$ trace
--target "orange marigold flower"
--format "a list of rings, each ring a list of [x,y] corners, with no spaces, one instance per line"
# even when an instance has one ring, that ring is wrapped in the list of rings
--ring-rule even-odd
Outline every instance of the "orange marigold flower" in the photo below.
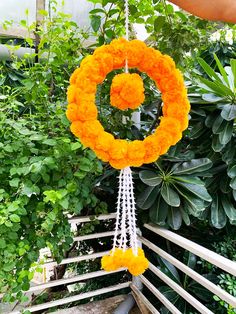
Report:
[[[71,122],[75,121],[80,120],[80,117],[78,112],[78,108],[77,104],[73,103],[69,103],[66,112],[67,119]]]
[[[141,71],[147,72],[151,71],[154,66],[158,61],[158,60],[162,55],[161,53],[153,48],[147,47],[144,54],[142,59],[138,66],[138,67],[140,70]]]
[[[129,272],[134,276],[138,276],[142,274],[148,268],[149,264],[148,259],[143,256],[134,256],[130,261],[128,267]]]
[[[131,109],[135,109],[141,105],[145,99],[143,82],[141,78],[138,74],[134,73],[133,74],[127,73],[123,73],[115,76],[113,79],[111,87],[110,96],[111,105],[120,109],[123,110],[130,108]]]
[[[116,69],[124,66],[125,64],[126,54],[126,50],[127,40],[123,38],[118,38],[120,39],[114,39],[110,44],[110,45],[112,52],[111,52],[113,56],[113,68]]]
[[[79,115],[78,120],[85,121],[92,120],[96,120],[97,118],[98,112],[97,108],[95,104],[91,102],[84,102],[77,106],[77,114]]]
[[[128,42],[127,41],[126,50],[128,62],[128,66],[131,67],[138,67],[139,63],[141,62],[143,57],[146,50],[146,46],[145,43],[139,40],[136,39]]]
[[[129,143],[128,148],[128,158],[132,166],[137,167],[141,166],[143,164],[145,153],[146,153],[144,143],[143,145],[143,141],[137,140],[134,141]]]
[[[159,144],[160,150],[160,155],[165,154],[169,148],[172,144],[173,142],[173,138],[169,132],[167,131],[160,130],[159,127],[158,127],[155,132],[155,134],[157,141],[158,146]]]
[[[76,87],[83,91],[83,93],[94,94],[95,94],[96,90],[96,83],[92,81],[84,75],[83,74],[84,70],[77,76],[76,83]]]
[[[113,47],[110,45],[103,45],[99,47],[95,50],[93,55],[97,57],[97,56],[101,56],[105,54],[109,54],[113,55],[114,51]]]
[[[114,261],[114,260],[113,256],[108,255],[107,257],[106,255],[102,257],[101,262],[102,269],[106,270],[107,271],[113,271],[119,268]]]
[[[161,150],[161,149],[157,141],[157,139],[155,135],[154,134],[145,138],[143,142],[144,144],[145,150],[144,163],[150,163],[155,162],[158,158],[160,154]]]
[[[83,123],[80,121],[73,121],[70,127],[71,131],[75,136],[80,138],[82,134],[83,130]]]
[[[113,58],[111,54],[109,53],[105,53],[103,54],[96,54],[94,57],[96,61],[100,64],[100,68],[103,75],[105,76],[110,72],[113,70]]]
[[[72,85],[76,83],[76,80],[78,75],[81,71],[81,68],[77,68],[72,74],[70,78],[70,84]]]
[[[90,149],[94,150],[95,146],[95,139],[92,137],[87,137],[82,134],[80,137],[81,142],[85,147],[89,147]]]
[[[154,66],[148,73],[152,79],[157,80],[164,78],[162,77],[166,77],[170,76],[175,68],[175,64],[172,58],[166,55],[162,55],[162,56],[158,58],[156,63]]]
[[[162,117],[161,120],[159,128],[158,127],[158,132],[154,132],[157,134],[160,130],[163,130],[171,134],[173,142],[172,141],[172,145],[174,145],[181,139],[182,135],[181,130],[181,126],[180,122],[176,119],[172,117]]]
[[[112,159],[116,159],[119,160],[124,158],[127,157],[128,146],[128,142],[125,140],[115,140],[112,144],[111,146],[110,153]]]
[[[85,121],[83,124],[83,137],[90,137],[95,139],[95,137],[96,137],[104,130],[102,125],[101,124],[98,120],[93,120],[89,121]]]
[[[190,110],[190,104],[188,100],[186,99],[184,99],[180,102],[175,101],[177,102],[168,103],[164,103],[163,110],[164,115],[169,115],[173,116],[175,112],[176,113],[188,113]]]
[[[79,106],[85,104],[83,103],[88,103],[95,104],[95,93],[84,93],[82,89],[77,88],[76,90],[75,99],[76,97],[76,102]]]
[[[99,150],[107,151],[111,149],[110,148],[114,141],[115,140],[113,135],[107,132],[102,132],[98,138],[97,137],[95,148]]]
[[[109,152],[101,150],[99,150],[95,148],[94,150],[97,157],[104,162],[108,162],[110,159],[110,157]]]
[[[186,88],[184,86],[184,81],[183,77],[181,73],[178,69],[176,69],[172,72],[174,72],[174,76],[173,74],[170,76],[161,78],[161,80],[158,80],[158,87],[162,93],[169,92],[175,90],[181,91]]]
[[[125,158],[121,159],[112,159],[113,156],[110,153],[110,158],[109,162],[112,167],[116,169],[123,169],[129,166],[130,165],[128,159]]]
[[[187,99],[187,90],[184,88],[180,90],[171,90],[171,92],[169,91],[162,94],[162,98],[163,102],[168,104],[173,103],[181,103]]]
[[[187,129],[189,122],[188,115],[185,114],[187,113],[182,112],[184,113],[179,113],[175,115],[175,118],[178,119],[179,123],[180,121],[181,127],[181,131],[183,131]]]
[[[67,90],[67,97],[68,103],[74,103],[76,99],[76,85],[70,85]]]

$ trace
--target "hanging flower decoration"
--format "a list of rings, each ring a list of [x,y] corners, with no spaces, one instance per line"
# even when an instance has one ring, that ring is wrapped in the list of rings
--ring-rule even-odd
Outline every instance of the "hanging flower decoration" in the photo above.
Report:
[[[72,133],[80,139],[84,146],[91,148],[99,158],[105,162],[109,162],[112,167],[120,170],[116,226],[112,249],[109,255],[102,258],[102,268],[108,271],[112,271],[124,266],[135,276],[144,272],[149,264],[142,249],[138,248],[137,239],[135,211],[135,205],[131,166],[138,167],[144,164],[156,161],[160,155],[165,154],[170,146],[174,145],[182,138],[182,132],[188,127],[188,115],[190,107],[184,82],[181,72],[177,69],[174,62],[169,56],[161,54],[158,50],[148,47],[142,41],[136,40],[129,41],[121,38],[113,40],[109,45],[101,46],[95,50],[94,54],[83,59],[79,68],[75,70],[71,77],[67,95],[69,104],[66,113],[68,119],[72,122],[71,127]],[[98,119],[98,114],[95,99],[97,85],[102,83],[109,72],[124,67],[128,70],[128,65],[146,73],[156,84],[162,94],[163,106],[162,110],[163,115],[160,119],[160,123],[154,132],[143,140],[128,141],[123,139],[115,139],[113,135],[105,131]],[[111,105],[123,110],[138,108],[144,101],[144,89],[141,77],[137,74],[124,73],[114,76],[110,92]],[[126,4],[126,16],[128,11]]]
[[[176,69],[174,61],[168,55],[163,55],[158,51],[152,48],[147,47],[144,43],[138,40],[128,41],[122,38],[111,41],[111,45],[105,45],[96,49],[93,55],[87,56],[81,63],[80,68],[75,70],[70,79],[70,85],[68,89],[68,99],[69,105],[66,113],[68,118],[72,123],[71,128],[72,133],[79,138],[84,145],[92,149],[98,157],[105,162],[109,162],[111,166],[117,169],[122,169],[129,166],[138,167],[145,163],[154,162],[161,155],[166,153],[170,146],[174,145],[182,138],[182,131],[186,129],[188,125],[188,113],[190,109],[190,105],[187,98],[187,94],[182,75],[178,69]],[[142,71],[147,73],[156,83],[162,94],[163,103],[163,117],[160,118],[160,123],[155,132],[147,137],[143,141],[137,140],[132,142],[120,139],[115,139],[114,136],[105,131],[103,127],[97,118],[98,115],[95,103],[96,85],[102,83],[108,73],[115,69],[124,67],[126,56],[130,67],[135,67]],[[124,73],[114,77],[111,88],[111,104],[123,110],[129,108],[134,109],[144,101],[143,85],[138,74],[130,74]]]

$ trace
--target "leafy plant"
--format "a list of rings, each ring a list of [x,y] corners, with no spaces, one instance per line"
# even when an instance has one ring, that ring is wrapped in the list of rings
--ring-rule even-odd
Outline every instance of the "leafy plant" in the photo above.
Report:
[[[205,209],[211,201],[211,197],[207,191],[204,181],[200,179],[200,176],[204,177],[204,173],[211,168],[212,162],[206,158],[200,159],[193,159],[189,161],[181,162],[176,161],[173,164],[169,163],[167,168],[165,168],[159,163],[155,163],[153,170],[142,170],[139,172],[139,176],[142,182],[148,186],[139,196],[137,200],[137,205],[143,209],[150,209],[150,217],[153,222],[162,225],[168,224],[172,228],[176,230],[180,228],[183,220],[188,226],[190,223],[190,215],[198,217]]]
[[[215,60],[217,64],[219,72],[214,71],[203,59],[199,58],[199,62],[205,73],[211,80],[199,75],[197,79],[200,83],[198,88],[190,94],[190,100],[193,105],[192,109],[192,120],[190,126],[190,136],[193,140],[191,146],[198,147],[199,153],[209,157],[213,163],[212,171],[211,169],[212,176],[206,179],[206,186],[213,199],[212,204],[205,213],[205,217],[209,214],[211,223],[217,228],[222,228],[227,224],[227,217],[233,225],[235,222],[236,217],[235,200],[235,188],[234,184],[235,178],[234,168],[235,162],[235,126],[234,121],[236,116],[234,112],[235,108],[235,82],[236,74],[235,69],[236,65],[235,60],[231,59],[230,66],[223,67],[215,54]]]
[[[178,284],[185,290],[205,304],[211,303],[214,295],[205,288],[193,280],[184,273],[182,277],[174,266],[164,259],[160,257],[158,257],[159,264],[158,268]],[[165,285],[159,285],[158,290],[170,300],[172,304],[173,304],[178,308],[181,313],[187,314],[195,311],[189,303],[180,297],[178,293],[170,287]],[[197,266],[197,257],[193,254],[186,251],[184,254],[183,260],[186,265],[192,269],[195,270]],[[204,277],[214,282],[217,282],[217,277],[211,274],[204,274]],[[160,313],[165,314],[171,313],[163,305],[160,309]]]

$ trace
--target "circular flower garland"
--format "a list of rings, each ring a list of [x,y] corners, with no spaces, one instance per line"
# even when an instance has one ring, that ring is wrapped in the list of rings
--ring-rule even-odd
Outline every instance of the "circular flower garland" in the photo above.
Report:
[[[144,163],[150,163],[156,161],[160,155],[165,154],[171,145],[175,144],[182,138],[182,132],[188,127],[188,114],[190,107],[184,82],[181,72],[175,67],[175,63],[169,56],[161,54],[158,50],[148,47],[142,41],[136,40],[128,41],[122,38],[113,40],[109,45],[101,46],[95,50],[94,54],[83,59],[79,68],[75,70],[70,79],[70,84],[67,95],[69,105],[66,113],[68,118],[72,123],[71,128],[72,133],[79,138],[84,145],[92,149],[98,157],[105,162],[109,162],[111,166],[118,169],[122,169],[129,166],[139,167]],[[160,118],[160,123],[153,134],[146,137],[143,141],[137,140],[130,142],[120,139],[115,139],[113,135],[105,131],[102,125],[97,119],[98,114],[95,102],[96,86],[102,83],[108,73],[115,69],[123,68],[127,57],[129,67],[136,67],[141,71],[147,73],[155,82],[162,94],[163,103],[163,117]],[[142,102],[142,91],[138,95],[129,95],[129,87],[122,95],[122,97],[132,104],[132,96],[135,104]],[[112,85],[111,97],[113,104],[116,103],[114,89],[117,78],[115,78]],[[121,96],[121,91],[116,94]],[[125,105],[120,101],[120,106]],[[140,86],[139,81],[136,85]],[[121,87],[120,82],[117,86]],[[142,90],[139,86],[138,90]]]

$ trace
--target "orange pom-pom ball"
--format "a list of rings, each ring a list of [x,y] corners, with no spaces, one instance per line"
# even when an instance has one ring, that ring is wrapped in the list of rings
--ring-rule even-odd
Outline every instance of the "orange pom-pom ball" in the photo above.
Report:
[[[145,98],[144,93],[144,89],[143,82],[141,78],[138,74],[134,73],[133,74],[127,73],[123,73],[115,76],[113,79],[111,87],[110,96],[111,105],[118,108],[122,110],[129,109],[135,109],[139,107],[143,103]]]

